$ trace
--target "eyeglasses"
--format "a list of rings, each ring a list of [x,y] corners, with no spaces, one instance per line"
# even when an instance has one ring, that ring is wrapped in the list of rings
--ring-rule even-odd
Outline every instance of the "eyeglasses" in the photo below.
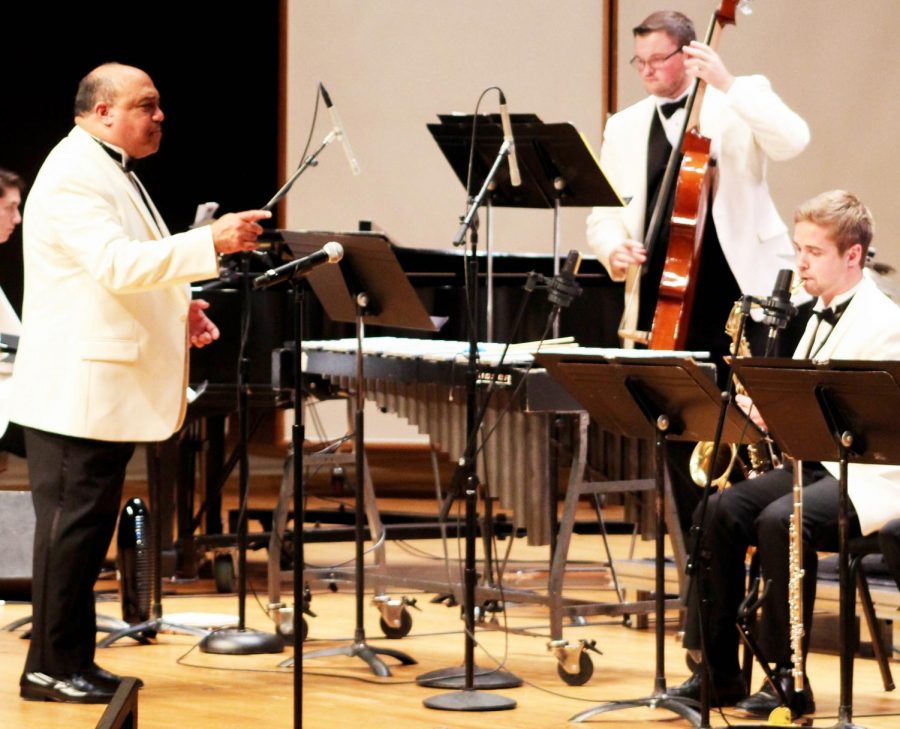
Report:
[[[631,57],[629,64],[639,72],[642,72],[647,66],[653,71],[659,70],[666,62],[677,54],[682,52],[682,48],[678,48],[671,53],[665,56],[655,56],[645,61],[637,56]]]

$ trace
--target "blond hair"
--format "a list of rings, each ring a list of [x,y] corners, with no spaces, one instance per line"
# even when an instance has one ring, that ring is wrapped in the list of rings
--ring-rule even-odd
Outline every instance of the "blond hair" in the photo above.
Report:
[[[799,205],[794,214],[794,223],[807,222],[817,225],[825,229],[832,240],[836,243],[838,251],[842,254],[855,244],[862,245],[862,261],[865,258],[874,233],[874,221],[870,211],[856,195],[844,190],[833,190],[822,193]]]

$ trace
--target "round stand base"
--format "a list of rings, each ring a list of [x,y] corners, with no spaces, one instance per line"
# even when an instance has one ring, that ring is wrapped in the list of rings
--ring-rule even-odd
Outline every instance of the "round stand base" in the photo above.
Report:
[[[424,687],[462,690],[466,688],[465,667],[460,667],[440,669],[422,674],[416,677],[416,683]],[[473,689],[486,690],[513,688],[521,686],[523,682],[520,678],[506,671],[494,670],[474,666]]]
[[[516,707],[516,700],[494,694],[486,694],[472,689],[456,692],[434,696],[423,700],[423,704],[428,708],[439,710],[456,711],[494,711],[509,710]]]
[[[284,651],[284,641],[281,635],[265,633],[248,629],[227,628],[211,632],[200,641],[199,647],[202,652],[208,653],[234,655],[245,655],[271,653],[280,653]]]

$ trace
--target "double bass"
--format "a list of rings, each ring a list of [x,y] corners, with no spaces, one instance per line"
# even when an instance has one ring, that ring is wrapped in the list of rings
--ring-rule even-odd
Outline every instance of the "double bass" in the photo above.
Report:
[[[710,140],[699,132],[699,118],[707,83],[697,78],[685,103],[686,119],[679,144],[673,145],[646,237],[647,258],[649,262],[653,247],[657,245],[663,217],[674,186],[674,198],[665,264],[660,281],[658,298],[651,330],[647,342],[649,349],[666,350],[685,350],[699,271],[705,223],[716,164],[710,154]],[[749,0],[723,0],[711,18],[705,42],[715,50],[724,27],[736,24],[735,14],[738,7],[745,9]]]

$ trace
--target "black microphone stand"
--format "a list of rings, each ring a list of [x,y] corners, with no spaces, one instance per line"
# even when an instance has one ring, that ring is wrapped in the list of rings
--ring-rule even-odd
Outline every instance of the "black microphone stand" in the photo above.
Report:
[[[235,655],[243,655],[267,653],[281,653],[284,649],[284,641],[280,634],[247,629],[245,621],[247,584],[246,566],[247,538],[247,503],[249,495],[249,442],[250,434],[248,370],[249,363],[242,346],[237,376],[239,442],[238,446],[239,462],[239,515],[237,527],[238,565],[238,600],[239,618],[237,627],[215,630],[206,635],[199,643],[200,650],[209,653]],[[249,254],[243,254],[241,262],[241,338],[244,343],[249,335],[250,321],[250,287]]]
[[[477,491],[478,487],[476,433],[478,359],[478,281],[477,234],[472,226],[479,208],[487,195],[490,185],[510,150],[510,144],[504,140],[479,192],[472,201],[453,240],[453,246],[462,246],[468,231],[471,244],[466,255],[466,278],[468,309],[468,332],[469,350],[465,382],[467,399],[467,445],[458,467],[454,482],[464,484],[465,500],[465,567],[464,571],[465,669],[464,685],[461,691],[426,698],[423,702],[427,708],[456,711],[492,711],[514,709],[516,704],[515,700],[502,696],[488,694],[477,689],[513,688],[521,685],[521,679],[505,671],[482,670],[476,678],[474,665],[475,595],[477,577],[475,549],[477,534]],[[459,668],[437,670],[417,677],[417,683],[429,687],[459,687]]]
[[[293,466],[292,495],[294,506],[294,525],[292,537],[293,555],[293,589],[294,595],[293,628],[293,647],[295,659],[292,663],[294,671],[293,693],[294,709],[294,729],[302,728],[302,663],[295,658],[302,655],[302,644],[304,635],[302,609],[304,590],[303,573],[305,561],[302,531],[305,520],[305,505],[303,491],[303,445],[305,438],[305,422],[302,395],[302,329],[304,294],[301,277],[289,277],[292,292],[294,356],[292,362],[293,393],[292,391],[294,421],[291,433]],[[267,288],[285,279],[269,280],[261,276],[254,279],[253,288]]]

